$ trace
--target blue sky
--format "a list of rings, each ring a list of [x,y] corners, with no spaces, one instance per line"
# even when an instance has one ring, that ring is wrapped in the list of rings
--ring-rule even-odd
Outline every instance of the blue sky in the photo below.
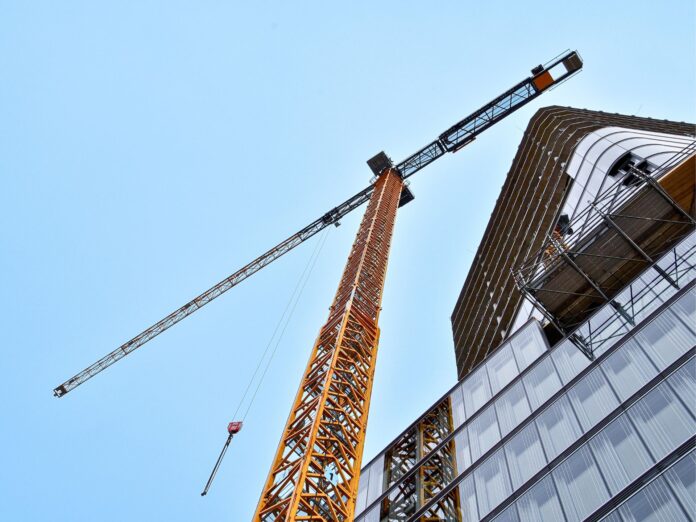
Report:
[[[241,433],[234,441],[208,498],[198,496],[226,435],[225,428],[318,238],[304,245],[63,399],[52,398],[52,388],[366,185],[371,175],[364,162],[381,149],[399,161],[435,137],[444,129],[528,75],[530,69],[569,47],[580,50],[586,65],[581,74],[496,126],[456,155],[449,155],[413,178],[415,201],[399,211],[381,317],[382,334],[365,454],[366,462],[456,381],[449,316],[527,122],[539,107],[556,104],[691,122],[696,121],[696,14],[693,0],[562,3],[556,2],[292,2],[41,2],[0,0],[0,219],[0,264],[2,333],[0,519],[14,521],[249,520],[253,512],[315,336],[324,321],[362,212],[356,212],[330,233]]]

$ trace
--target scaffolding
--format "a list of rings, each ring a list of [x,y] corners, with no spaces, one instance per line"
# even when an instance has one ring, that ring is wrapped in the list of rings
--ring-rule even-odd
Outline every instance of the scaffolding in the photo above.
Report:
[[[671,273],[655,262],[696,229],[696,222],[693,217],[696,146],[695,140],[658,168],[646,162],[628,165],[624,176],[614,182],[571,222],[563,227],[564,234],[560,234],[558,226],[548,235],[542,246],[513,273],[515,283],[524,296],[563,337],[567,337],[590,359],[594,359],[596,343],[591,330],[577,328],[601,307],[608,304],[624,321],[635,325],[633,296],[622,291],[647,268],[652,267],[666,283],[676,288],[680,285],[677,274]]]

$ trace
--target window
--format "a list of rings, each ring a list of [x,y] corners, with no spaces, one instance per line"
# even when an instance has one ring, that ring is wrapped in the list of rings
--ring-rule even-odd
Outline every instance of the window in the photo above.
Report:
[[[469,474],[459,485],[459,489],[462,511],[462,520],[467,521],[474,521],[479,519],[473,474]]]
[[[450,395],[450,399],[451,403],[453,420],[455,428],[459,426],[465,422],[466,418],[464,407],[464,402],[462,394],[461,386],[456,386]]]
[[[355,510],[356,513],[361,513],[365,508],[367,504],[368,484],[369,482],[370,468],[367,468],[361,472],[359,479],[359,484]]]
[[[484,404],[491,398],[491,394],[490,390],[485,366],[481,366],[462,383],[462,392],[467,416],[470,417]]]
[[[660,460],[679,445],[689,438],[696,428],[693,419],[676,397],[664,382],[645,396],[628,410],[628,414],[646,443],[655,460]]]
[[[497,393],[517,376],[519,372],[514,358],[510,344],[506,344],[497,351],[489,360],[486,364],[490,381],[493,396]]]
[[[635,340],[630,340],[607,358],[601,365],[606,374],[608,379],[622,402],[626,400],[654,377],[658,372]]]
[[[371,503],[382,493],[383,489],[384,463],[384,455],[380,455],[370,466],[370,476],[368,488],[367,505]]]
[[[618,510],[624,520],[628,522],[649,522],[687,520],[686,516],[671,493],[663,477],[659,477],[640,490],[625,502]]]
[[[565,519],[552,479],[550,474],[545,477],[520,498],[517,503],[520,516],[522,520],[529,521],[560,521]]]
[[[684,326],[671,311],[667,310],[641,330],[636,337],[653,361],[661,370],[667,367],[696,343],[696,336]]]
[[[471,447],[472,459],[475,461],[500,440],[500,434],[493,404],[487,408],[472,421],[468,428]]]
[[[682,317],[687,324],[690,325],[692,330],[696,327],[696,293],[692,290],[682,297],[676,302],[674,311],[681,317]]]
[[[519,381],[503,394],[496,402],[496,409],[500,425],[502,436],[504,436],[517,426],[521,421],[528,417],[531,411],[522,382]]]
[[[505,445],[505,450],[507,457],[513,489],[517,489],[546,465],[546,461],[539,436],[535,425],[531,423],[518,433],[509,441]]]
[[[696,511],[696,452],[692,451],[670,468],[664,475],[684,507],[691,510],[692,514]]]
[[[561,387],[561,383],[550,358],[547,357],[538,364],[522,379],[524,383],[532,408],[536,409],[548,399]]]
[[[470,466],[472,462],[470,454],[469,441],[466,429],[463,429],[455,434],[454,438],[456,454],[456,460],[458,473],[461,473]]]
[[[486,515],[501,502],[509,496],[511,491],[508,473],[504,456],[502,450],[499,450],[475,470],[474,474],[479,510],[482,517]]]
[[[607,481],[611,493],[616,494],[648,469],[653,462],[638,434],[626,415],[622,415],[612,422],[590,441],[590,446]]]
[[[619,403],[609,385],[600,368],[599,367],[587,374],[575,385],[571,389],[568,394],[577,414],[584,431],[588,430],[619,405]]]
[[[552,472],[565,512],[570,521],[581,521],[603,504],[610,498],[599,471],[587,446],[582,446]]]
[[[562,397],[542,413],[536,420],[536,421],[545,451],[548,459],[551,460],[557,456],[571,444],[579,438],[582,432],[573,412],[570,403],[566,397]]]
[[[528,327],[518,332],[510,341],[512,345],[514,354],[518,364],[519,371],[523,371],[542,354],[546,351],[546,345],[540,334],[538,325],[532,322]]]
[[[691,358],[675,372],[669,376],[667,380],[676,394],[695,417],[696,415],[696,358]]]
[[[566,340],[559,346],[553,350],[551,356],[560,375],[564,384],[568,383],[584,369],[588,366],[590,362],[586,356],[570,341]]]

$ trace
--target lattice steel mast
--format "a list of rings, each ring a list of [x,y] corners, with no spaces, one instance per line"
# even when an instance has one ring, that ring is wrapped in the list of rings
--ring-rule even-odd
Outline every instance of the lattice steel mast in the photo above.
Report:
[[[531,76],[522,81],[445,131],[435,140],[395,166],[402,179],[406,179],[448,152],[455,152],[474,140],[477,135],[523,106],[551,87],[567,79],[582,68],[582,62],[577,52],[567,52],[546,65],[534,68]],[[376,186],[371,185],[361,191],[239,270],[111,352],[52,390],[55,396],[61,397],[190,315],[331,224],[337,224],[347,214],[369,200]],[[376,175],[386,168],[392,168],[392,163],[382,152],[368,162]],[[402,205],[414,198],[408,188],[403,188]]]
[[[400,174],[394,169],[387,169],[379,177],[350,254],[326,323],[321,330],[315,344],[282,437],[257,509],[254,520],[264,522],[284,520],[322,520],[343,521],[352,520],[355,502],[379,337],[378,319],[392,233],[403,184]]]

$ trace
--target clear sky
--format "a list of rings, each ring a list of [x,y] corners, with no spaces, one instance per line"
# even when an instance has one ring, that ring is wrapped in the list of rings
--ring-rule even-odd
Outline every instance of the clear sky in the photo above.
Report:
[[[382,334],[365,454],[368,460],[456,381],[449,316],[528,120],[540,106],[558,104],[690,122],[696,121],[696,14],[693,0],[554,2],[385,2],[59,1],[0,0],[0,266],[2,335],[0,521],[243,521],[251,518],[315,336],[324,321],[362,212],[356,212],[330,233],[240,435],[234,441],[209,496],[198,496],[226,435],[226,426],[317,242],[315,238],[61,400],[51,397],[55,386],[365,186],[371,175],[364,161],[381,150],[400,161],[456,121],[528,75],[531,68],[572,47],[585,58],[585,71],[493,128],[459,153],[447,156],[412,179],[415,201],[399,211],[381,317]]]

